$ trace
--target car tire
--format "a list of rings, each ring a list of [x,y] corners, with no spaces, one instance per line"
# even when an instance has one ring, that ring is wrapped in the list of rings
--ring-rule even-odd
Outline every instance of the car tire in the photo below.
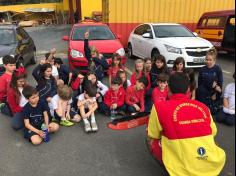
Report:
[[[160,52],[156,49],[155,48],[152,52],[151,57],[153,58],[158,56],[159,54],[160,56]]]
[[[131,59],[135,58],[134,57],[132,47],[132,46],[129,42],[128,47],[128,57]]]
[[[30,64],[35,65],[37,62],[36,51],[34,51],[33,56],[30,61]]]

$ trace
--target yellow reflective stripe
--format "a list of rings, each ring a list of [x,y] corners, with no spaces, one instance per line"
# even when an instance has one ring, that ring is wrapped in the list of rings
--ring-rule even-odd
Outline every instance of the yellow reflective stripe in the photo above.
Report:
[[[158,116],[156,110],[155,105],[153,105],[151,113],[149,118],[148,131],[148,136],[154,139],[159,139],[161,138],[161,134],[162,130],[163,130],[158,118]]]

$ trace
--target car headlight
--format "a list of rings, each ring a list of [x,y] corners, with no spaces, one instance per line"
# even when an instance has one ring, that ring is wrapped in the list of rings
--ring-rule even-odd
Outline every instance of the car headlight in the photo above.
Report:
[[[115,52],[121,56],[125,56],[125,52],[124,48],[121,48]]]
[[[182,52],[180,48],[173,47],[168,45],[165,45],[166,48],[168,52],[180,54],[182,54]]]
[[[83,58],[84,57],[83,53],[76,50],[73,50],[72,48],[70,55],[74,58]]]

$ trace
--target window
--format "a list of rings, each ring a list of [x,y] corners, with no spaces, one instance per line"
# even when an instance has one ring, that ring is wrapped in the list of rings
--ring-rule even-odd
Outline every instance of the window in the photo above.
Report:
[[[63,2],[63,0],[0,0],[0,5],[13,5],[28,4],[33,4],[48,3],[56,3]]]
[[[72,36],[72,40],[84,40],[84,33],[87,31],[89,31],[89,39],[92,40],[114,40],[115,38],[114,34],[111,31],[108,27],[104,26],[80,26],[82,27],[78,27],[74,28],[73,34]]]
[[[209,27],[224,27],[225,26],[226,18],[224,17],[212,17],[214,18],[209,18],[206,25]]]
[[[151,25],[144,25],[144,29],[143,34],[148,33],[150,33],[151,38],[153,38],[153,35],[152,30],[150,26]]]
[[[134,34],[139,35],[143,35],[145,30],[145,25],[140,25],[142,26],[137,27],[134,32]]]
[[[202,18],[198,25],[200,27],[205,27],[206,26],[207,18],[203,18],[203,20]]]
[[[0,29],[0,36],[1,40],[0,41],[0,45],[10,45],[15,43],[15,38],[14,31],[10,29]]]
[[[155,34],[157,38],[161,38],[176,37],[195,37],[192,32],[191,33],[188,29],[181,25],[155,25],[153,26]]]
[[[229,18],[229,23],[231,26],[235,26],[235,16]]]

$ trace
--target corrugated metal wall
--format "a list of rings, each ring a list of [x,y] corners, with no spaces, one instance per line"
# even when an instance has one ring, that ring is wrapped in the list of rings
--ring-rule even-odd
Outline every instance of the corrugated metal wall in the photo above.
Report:
[[[207,11],[226,10],[235,8],[235,0],[109,0],[109,8],[110,12],[109,17],[109,22],[114,23],[112,22],[125,23],[132,23],[153,22],[171,22],[192,23],[196,23],[202,14]]]
[[[150,22],[156,23],[165,22],[169,22],[180,23],[185,25],[192,30],[194,30],[197,22],[203,13],[208,11],[227,10],[235,8],[235,0],[103,0],[103,7],[104,19],[108,19],[104,22],[108,22],[115,33],[118,33],[122,35],[122,43],[126,45],[129,34],[135,26],[141,23]]]

